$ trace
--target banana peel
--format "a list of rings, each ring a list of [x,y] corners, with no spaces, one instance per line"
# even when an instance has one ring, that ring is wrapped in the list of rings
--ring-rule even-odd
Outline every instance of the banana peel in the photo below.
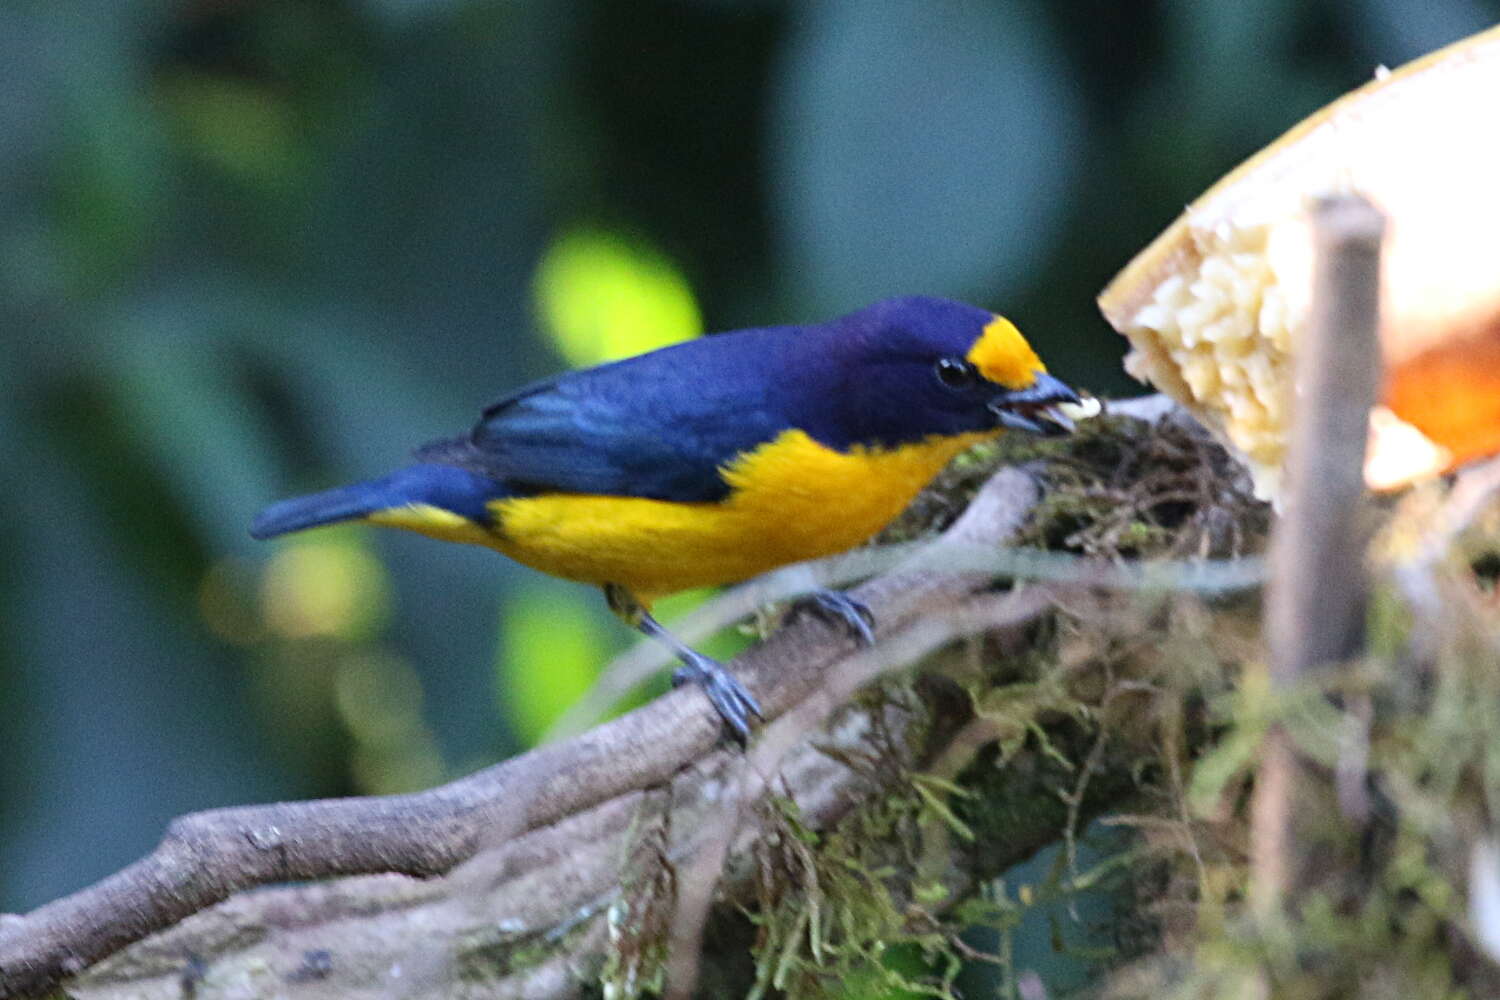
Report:
[[[1385,376],[1382,405],[1372,414],[1367,481],[1376,488],[1396,487],[1500,451],[1500,61],[1500,27],[1477,34],[1377,78],[1306,119],[1212,187],[1120,272],[1098,298],[1102,314],[1132,343],[1125,368],[1181,402],[1250,468],[1259,496],[1276,500],[1291,416],[1293,355],[1306,327],[1311,285],[1312,251],[1307,209],[1314,197],[1356,191],[1373,201],[1388,218],[1382,259],[1381,338]]]

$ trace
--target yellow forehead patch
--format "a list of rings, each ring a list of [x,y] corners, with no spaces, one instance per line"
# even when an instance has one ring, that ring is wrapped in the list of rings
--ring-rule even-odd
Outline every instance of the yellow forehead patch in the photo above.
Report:
[[[1029,344],[1015,326],[1003,317],[997,316],[984,327],[980,337],[967,353],[966,359],[975,366],[985,378],[1009,389],[1020,389],[1031,385],[1037,373],[1045,371],[1045,367]]]

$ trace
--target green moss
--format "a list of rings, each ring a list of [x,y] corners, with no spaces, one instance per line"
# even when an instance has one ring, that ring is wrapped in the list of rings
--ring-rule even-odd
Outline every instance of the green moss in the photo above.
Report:
[[[1063,840],[1105,806],[1133,793],[1143,770],[1095,753],[1097,705],[1076,699],[1055,668],[1059,630],[1044,627],[1033,636],[1032,652],[994,672],[1012,680],[974,679],[971,692],[978,715],[996,725],[996,736],[955,779],[902,767],[897,760],[920,755],[920,742],[868,765],[886,776],[884,789],[831,831],[808,830],[792,802],[777,799],[769,822],[775,833],[762,844],[761,870],[775,874],[750,914],[759,931],[756,943],[757,997],[777,991],[791,997],[952,996],[954,978],[975,953],[959,936],[977,925],[1011,933],[1033,903],[1001,905],[983,893],[990,880],[1046,844]],[[1049,902],[1083,889],[1059,875]],[[1080,791],[1080,777],[1094,767],[1104,771]],[[961,904],[968,898],[985,900],[977,907]],[[1120,754],[1138,752],[1123,741]]]
[[[908,731],[908,747],[875,749],[863,765],[883,788],[830,831],[808,830],[791,802],[776,801],[765,819],[771,834],[762,842],[760,898],[747,912],[755,925],[756,997],[778,992],[790,997],[952,995],[953,977],[973,953],[958,935],[979,924],[1010,934],[1033,904],[992,891],[1001,872],[1050,843],[1067,843],[1067,864],[1046,889],[1055,901],[1102,876],[1071,871],[1073,838],[1100,810],[1154,794],[1165,771],[1156,720],[1122,695],[1132,683],[1170,691],[1180,732],[1195,671],[1176,666],[1188,656],[1207,669],[1203,649],[1186,641],[1199,627],[1125,597],[1132,611],[1106,629],[1052,615],[999,642],[981,640],[964,655],[935,658],[959,673],[971,721],[991,728],[976,757],[949,774],[927,774],[899,762],[926,758],[929,738],[939,747],[965,720],[927,716]],[[961,455],[882,538],[889,542],[942,531],[1000,465],[1025,465],[1045,488],[1019,543],[1108,557],[1255,551],[1264,539],[1265,514],[1252,499],[1222,484],[1228,459],[1199,432],[1179,424],[1152,425],[1110,417],[1064,439],[1009,435]],[[864,697],[926,706],[908,680],[894,679]],[[1156,944],[1154,931],[1140,930],[1132,954]],[[1236,520],[1238,535],[1216,531],[1222,515]],[[1011,959],[1004,946],[987,960],[1006,966]],[[1103,866],[1119,877],[1124,869],[1107,857]]]
[[[621,892],[606,913],[609,945],[599,979],[607,1000],[629,1000],[659,992],[663,985],[668,954],[668,933],[674,905],[675,873],[667,859],[669,851],[668,825],[656,797],[646,796],[625,838],[630,850],[621,875]]]
[[[454,947],[457,979],[471,983],[491,983],[534,967],[554,958],[561,952],[574,951],[569,942],[587,933],[589,921],[583,921],[563,932],[555,928],[544,931],[513,932],[496,925],[473,932],[456,943]]]
[[[1442,613],[1415,614],[1400,588],[1378,580],[1369,620],[1370,651],[1362,660],[1320,672],[1293,696],[1217,698],[1206,705],[1220,750],[1199,760],[1195,784],[1209,791],[1190,808],[1166,805],[1157,856],[1171,874],[1150,901],[1195,916],[1155,957],[1115,983],[1108,996],[1192,1000],[1251,992],[1309,1000],[1370,995],[1375,983],[1381,996],[1472,997],[1497,995],[1500,975],[1473,943],[1465,910],[1472,850],[1495,824],[1500,803],[1500,674],[1497,670],[1492,616],[1478,599],[1485,587],[1467,564],[1457,561],[1416,586],[1437,598]],[[1250,912],[1243,900],[1252,872],[1243,846],[1259,735],[1274,720],[1284,724],[1304,753],[1323,764],[1306,772],[1298,784],[1291,893],[1286,910],[1269,917]],[[1307,730],[1304,719],[1328,716],[1317,728],[1337,732],[1364,717],[1364,778],[1355,786],[1366,799],[1362,812],[1340,791],[1336,770],[1350,762],[1351,746]],[[1357,707],[1360,717],[1343,714],[1338,707]]]
[[[912,926],[911,901],[896,875],[918,850],[914,840],[922,804],[919,796],[898,793],[874,800],[835,830],[821,836],[804,828],[794,806],[784,801],[776,803],[778,836],[767,841],[765,861],[783,880],[763,896],[751,918],[760,930],[755,948],[757,973],[752,999],[777,991],[791,997],[845,997],[851,983],[858,983],[864,996],[885,996],[894,991],[920,991],[928,995],[948,996],[940,979],[937,985],[903,971],[901,965],[887,960],[894,950],[913,946],[930,958],[941,958],[946,966],[958,960],[942,935]]]

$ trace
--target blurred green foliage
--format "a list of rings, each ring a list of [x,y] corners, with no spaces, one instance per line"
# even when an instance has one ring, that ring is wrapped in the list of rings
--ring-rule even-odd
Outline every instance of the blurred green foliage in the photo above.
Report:
[[[508,596],[500,624],[500,653],[496,666],[499,709],[517,736],[528,744],[536,742],[571,703],[585,693],[614,644],[604,637],[602,625],[593,619],[582,589],[552,580],[524,581]]]
[[[1370,73],[1478,29],[1500,13],[1498,0],[1282,0],[872,3],[853,0],[332,0],[14,0],[0,7],[0,456],[8,473],[0,513],[0,910],[25,909],[98,878],[148,849],[174,813],[243,801],[418,788],[520,750],[628,639],[586,589],[539,580],[490,553],[358,529],[257,546],[244,532],[256,508],[281,496],[387,470],[413,445],[463,427],[485,403],[531,378],[721,328],[828,317],[889,293],[924,292],[969,299],[1014,316],[1058,373],[1099,391],[1124,391],[1119,343],[1093,312],[1092,295],[1193,196],[1241,158]]]

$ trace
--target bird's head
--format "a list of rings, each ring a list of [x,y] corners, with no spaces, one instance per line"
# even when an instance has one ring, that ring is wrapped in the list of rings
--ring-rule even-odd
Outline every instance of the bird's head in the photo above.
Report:
[[[907,297],[882,301],[842,319],[842,337],[856,360],[845,365],[848,374],[842,394],[850,437],[874,444],[894,445],[931,436],[980,431],[1001,427],[1046,434],[1070,431],[1072,423],[1056,406],[1080,401],[1073,389],[1049,374],[1031,346],[1009,320],[972,306],[935,298]]]

